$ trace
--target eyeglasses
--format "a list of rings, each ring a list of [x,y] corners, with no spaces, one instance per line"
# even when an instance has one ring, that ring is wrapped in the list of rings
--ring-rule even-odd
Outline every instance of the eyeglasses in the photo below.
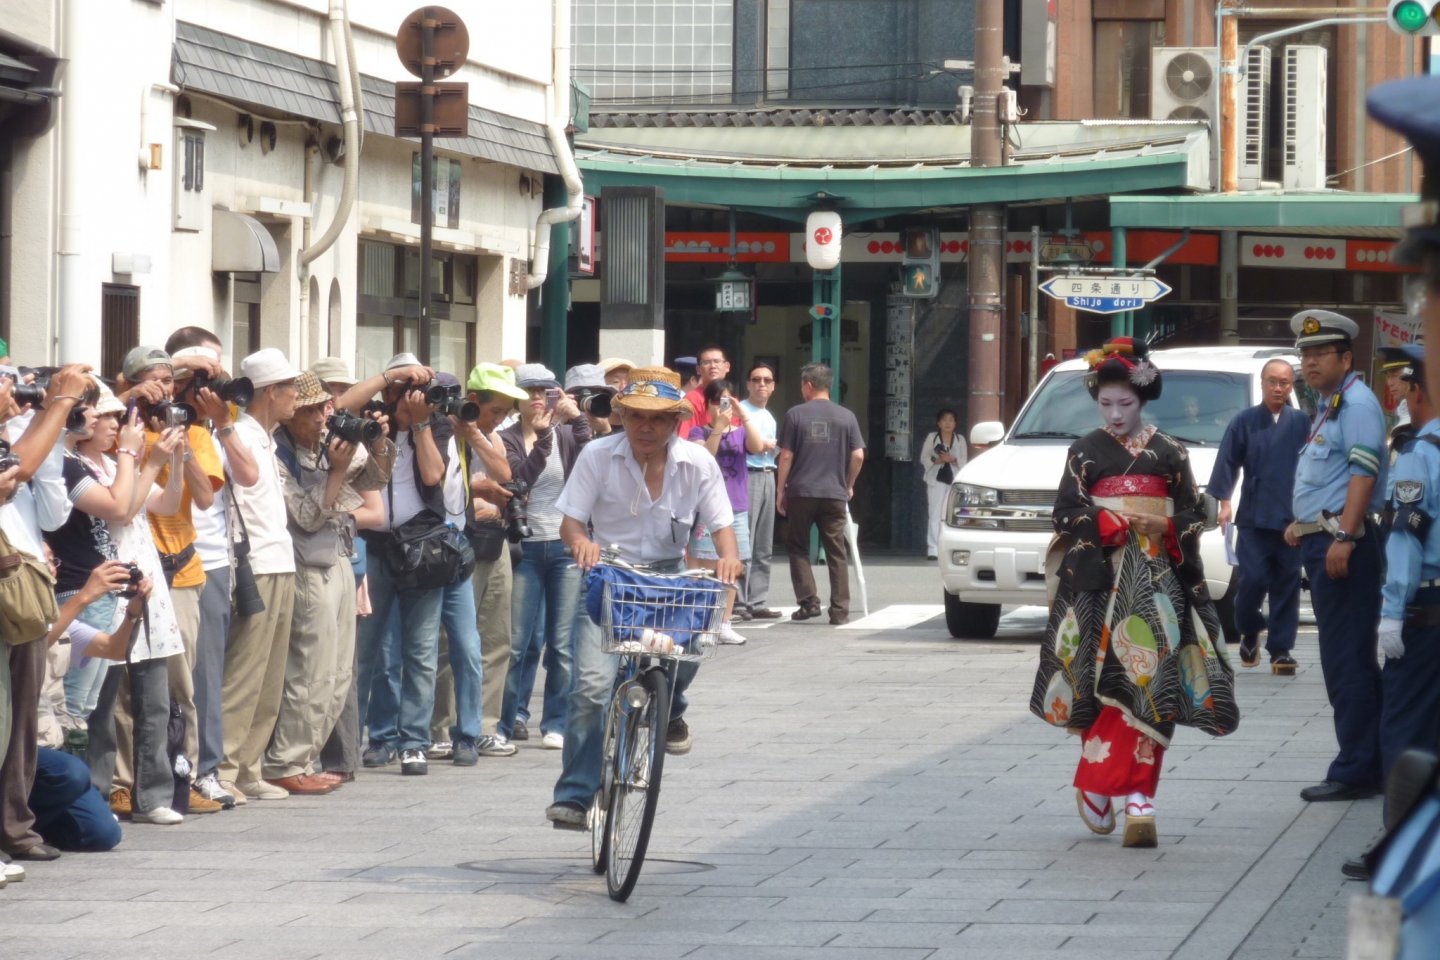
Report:
[[[712,358],[699,361],[699,366],[717,366],[726,364],[728,362],[723,358]]]
[[[1277,388],[1284,388],[1288,389],[1293,387],[1293,380],[1283,379],[1266,378],[1263,382],[1266,387]]]
[[[762,384],[775,382],[773,377],[751,377],[748,382]]]

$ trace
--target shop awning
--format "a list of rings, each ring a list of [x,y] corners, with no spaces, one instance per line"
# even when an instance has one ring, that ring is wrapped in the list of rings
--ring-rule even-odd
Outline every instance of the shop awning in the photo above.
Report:
[[[274,273],[280,270],[280,257],[277,246],[270,232],[256,219],[247,215],[215,207],[213,211],[212,238],[212,272]]]
[[[1163,229],[1241,230],[1250,233],[1301,233],[1318,236],[1340,236],[1397,239],[1403,235],[1402,209],[1419,201],[1415,195],[1332,192],[1320,193],[1270,193],[1210,194],[1199,196],[1116,196],[1109,199],[1112,227]]]
[[[177,85],[243,105],[338,125],[341,121],[336,71],[332,64],[260,44],[177,20],[171,78]],[[543,125],[470,104],[468,138],[435,138],[435,148],[543,173],[560,172]],[[388,80],[361,75],[365,130],[383,136],[394,137],[394,84]]]
[[[663,186],[667,202],[748,210],[799,221],[822,200],[836,202],[851,221],[917,211],[960,208],[979,203],[1023,204],[1108,196],[1120,192],[1207,190],[1210,180],[1208,129],[1201,122],[1086,122],[1024,124],[1008,166],[985,168],[971,166],[969,126],[843,127],[701,127],[593,128],[577,142],[577,158],[589,194],[608,186]]]

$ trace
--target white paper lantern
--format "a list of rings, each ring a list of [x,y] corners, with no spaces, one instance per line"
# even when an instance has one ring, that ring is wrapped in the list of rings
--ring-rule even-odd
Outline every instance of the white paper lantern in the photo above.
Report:
[[[818,270],[830,270],[839,265],[841,257],[842,233],[841,216],[835,211],[815,211],[807,217],[805,246],[807,262],[811,268]]]

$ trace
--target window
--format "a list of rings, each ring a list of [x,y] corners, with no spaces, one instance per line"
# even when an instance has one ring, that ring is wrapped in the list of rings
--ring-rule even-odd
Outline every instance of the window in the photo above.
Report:
[[[204,190],[205,139],[203,134],[195,132],[187,132],[182,135],[183,147],[182,188],[187,191],[200,192]]]
[[[1165,45],[1165,26],[1163,20],[1096,20],[1095,25],[1094,66],[1094,94],[1095,116],[1099,118],[1147,119],[1150,115],[1151,59],[1153,49]]]
[[[1251,375],[1244,373],[1176,370],[1164,372],[1164,388],[1161,398],[1145,405],[1143,420],[1188,444],[1218,445],[1230,420],[1251,404]],[[1086,374],[1077,371],[1054,376],[1033,399],[1014,428],[1012,439],[1024,439],[1024,434],[1044,434],[1053,440],[1056,433],[1080,437],[1101,426],[1100,414],[1084,383]]]
[[[139,286],[112,284],[102,284],[101,336],[101,374],[113,376],[121,370],[126,353],[139,343]]]
[[[362,378],[380,372],[389,358],[400,351],[418,352],[420,258],[418,249],[362,239],[360,253],[360,296],[358,300],[356,374]],[[463,380],[474,362],[476,313],[475,299],[478,258],[439,250],[432,255],[431,327],[430,360],[432,367],[454,373]]]

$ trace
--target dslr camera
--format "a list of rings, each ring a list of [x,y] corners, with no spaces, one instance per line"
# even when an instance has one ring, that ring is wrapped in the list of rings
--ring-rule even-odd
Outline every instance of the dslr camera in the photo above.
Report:
[[[227,402],[247,407],[253,399],[255,391],[252,381],[248,377],[222,378],[212,378],[203,371],[195,371],[193,378],[193,386],[197,394],[200,389],[208,389]]]
[[[513,480],[501,486],[513,495],[507,500],[502,510],[502,518],[506,526],[507,539],[512,543],[517,543],[531,536],[531,529],[528,523],[527,505],[529,485],[525,480]]]
[[[6,471],[20,465],[20,459],[11,452],[10,444],[5,439],[0,439],[0,472]]]
[[[20,368],[21,375],[28,373],[35,375],[32,383],[17,380],[12,391],[12,396],[18,406],[40,408],[43,403],[52,375],[59,368],[51,367],[41,367],[37,368]]]
[[[139,590],[143,575],[136,563],[126,563],[128,577],[127,584],[119,593],[120,597],[126,599],[133,598],[139,594]]]
[[[581,412],[599,419],[607,419],[612,413],[612,395],[609,391],[586,387],[573,390],[571,394]]]
[[[342,409],[338,410],[327,418],[326,426],[332,436],[356,445],[373,443],[381,438],[384,429],[381,424],[372,419],[360,417]]]
[[[460,384],[431,384],[425,390],[425,397],[428,404],[436,406],[443,415],[454,416],[465,422],[475,422],[480,414],[479,404],[465,399]]]

